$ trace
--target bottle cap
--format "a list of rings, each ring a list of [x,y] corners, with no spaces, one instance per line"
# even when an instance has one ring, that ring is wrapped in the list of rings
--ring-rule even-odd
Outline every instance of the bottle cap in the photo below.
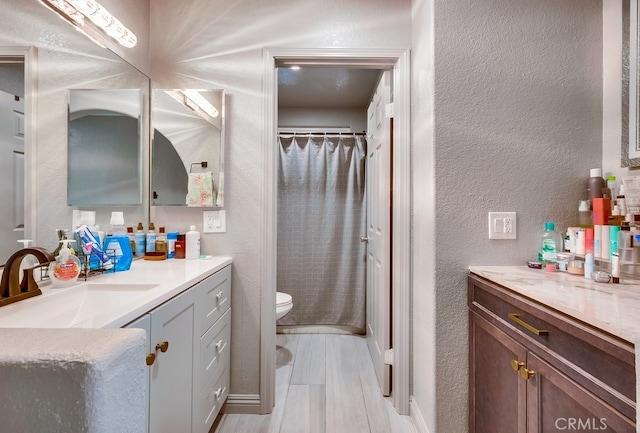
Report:
[[[165,227],[160,227],[159,229],[159,233],[165,233]]]
[[[196,227],[195,225],[191,225],[190,227],[190,231],[196,231]]]
[[[110,224],[113,226],[120,226],[124,225],[124,219],[123,212],[118,212],[114,211],[111,215]]]
[[[139,222],[137,226],[137,230],[141,231],[143,230],[143,226],[142,222]]]
[[[616,176],[612,175],[610,175],[607,177],[607,181],[616,181]]]
[[[579,211],[588,211],[590,210],[589,201],[590,200],[580,200],[579,205]]]
[[[545,222],[545,230],[549,230],[553,231],[555,228],[555,224],[552,222]]]
[[[592,168],[594,169],[590,169],[590,177],[602,177],[602,169],[600,168]]]
[[[150,222],[149,225],[149,231],[154,231],[155,229],[154,223],[152,222]]]

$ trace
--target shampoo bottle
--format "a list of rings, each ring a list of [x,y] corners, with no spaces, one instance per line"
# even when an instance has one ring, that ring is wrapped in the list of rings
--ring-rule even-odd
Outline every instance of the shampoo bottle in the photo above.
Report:
[[[147,230],[146,239],[146,252],[155,252],[155,245],[156,237],[155,227],[153,222],[150,222],[148,232]]]
[[[144,256],[146,250],[145,246],[146,242],[146,235],[143,228],[142,222],[139,222],[137,226],[137,230],[135,233],[135,254],[140,257]]]
[[[62,245],[60,253],[49,266],[49,274],[53,287],[65,287],[75,284],[80,273],[80,260],[72,254],[68,246],[68,242],[75,242],[75,240],[70,240],[64,239],[60,241]]]
[[[196,225],[190,226],[190,230],[185,233],[186,248],[185,253],[185,259],[198,259],[200,256],[200,233],[196,229]]]

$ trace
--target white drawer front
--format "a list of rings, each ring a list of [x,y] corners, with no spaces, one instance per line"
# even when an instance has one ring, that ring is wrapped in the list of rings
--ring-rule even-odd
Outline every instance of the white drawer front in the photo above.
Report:
[[[228,364],[218,371],[218,375],[208,383],[205,389],[201,394],[199,399],[194,404],[195,411],[194,412],[193,433],[207,433],[213,424],[225,401],[229,393],[230,376],[229,375],[229,365]]]
[[[200,393],[216,374],[217,370],[230,364],[230,341],[231,333],[230,328],[231,320],[231,310],[227,310],[221,319],[213,326],[200,338],[199,345],[199,355],[194,378],[194,389]]]
[[[196,320],[197,335],[203,335],[224,313],[231,305],[231,266],[227,266],[197,285]]]

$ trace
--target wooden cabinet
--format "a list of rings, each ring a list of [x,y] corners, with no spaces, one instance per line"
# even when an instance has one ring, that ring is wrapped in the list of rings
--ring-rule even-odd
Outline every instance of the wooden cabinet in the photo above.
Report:
[[[482,278],[472,275],[469,278],[470,341],[469,372],[469,420],[471,433],[521,433],[569,431],[635,432],[635,377],[633,345]]]
[[[146,362],[149,367],[149,383],[148,432],[153,433],[208,433],[228,394],[230,358],[230,313],[231,267],[227,266],[221,270],[154,309],[127,326],[146,329],[149,344]]]

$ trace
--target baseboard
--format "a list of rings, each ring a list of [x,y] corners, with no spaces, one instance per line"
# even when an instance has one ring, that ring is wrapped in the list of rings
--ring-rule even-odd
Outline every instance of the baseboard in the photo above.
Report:
[[[429,433],[429,429],[427,427],[426,423],[418,405],[412,395],[410,398],[410,417],[413,423],[417,433]]]
[[[257,394],[229,394],[226,401],[223,411],[224,413],[239,414],[261,414],[261,407],[260,396]]]

